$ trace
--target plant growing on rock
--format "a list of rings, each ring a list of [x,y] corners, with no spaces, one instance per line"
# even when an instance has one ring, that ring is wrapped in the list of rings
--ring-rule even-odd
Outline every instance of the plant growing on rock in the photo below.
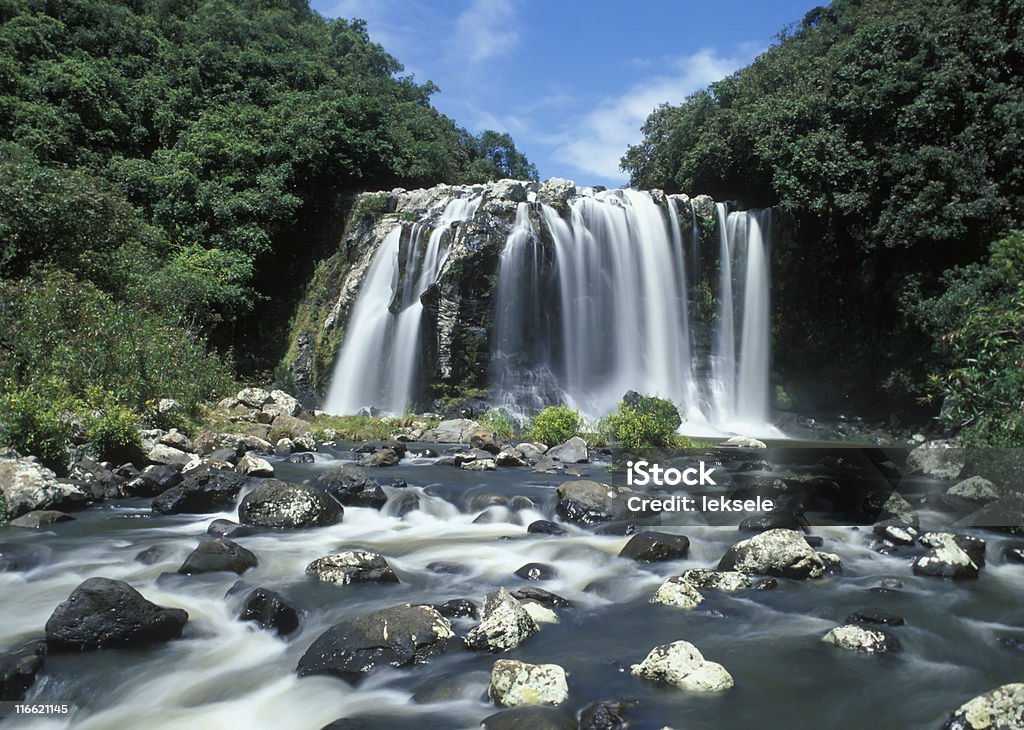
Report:
[[[482,426],[491,430],[500,438],[508,440],[514,437],[518,424],[515,419],[503,408],[491,408],[480,417],[479,422]]]
[[[563,443],[574,436],[578,435],[583,425],[582,419],[579,412],[562,405],[546,407],[533,418],[528,434],[530,439],[552,446]]]
[[[619,403],[618,412],[609,415],[603,420],[601,429],[610,441],[614,441],[625,447],[636,448],[645,448],[689,445],[690,442],[676,433],[682,421],[677,406],[670,401],[653,396],[638,396]]]

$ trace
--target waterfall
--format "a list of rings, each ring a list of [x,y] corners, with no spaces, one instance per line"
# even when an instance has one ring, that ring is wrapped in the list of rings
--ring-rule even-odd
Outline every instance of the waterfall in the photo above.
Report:
[[[422,295],[435,283],[448,254],[448,235],[453,224],[472,219],[482,200],[481,195],[470,198],[456,198],[447,202],[438,217],[435,209],[413,226],[403,268],[400,258],[403,227],[398,225],[382,239],[368,269],[352,310],[341,350],[337,358],[324,408],[328,413],[353,414],[369,409],[398,415],[414,405],[421,375],[421,330],[423,310]],[[430,231],[425,245],[422,240],[424,231]]]
[[[690,205],[689,235],[684,236],[675,198],[659,206],[648,193],[631,190],[585,192],[570,200],[566,216],[542,203],[537,221],[550,233],[550,255],[546,257],[524,203],[519,206],[516,223],[501,254],[492,357],[493,398],[515,413],[535,411],[541,405],[562,401],[593,419],[612,411],[627,390],[656,395],[682,405],[685,431],[695,433],[732,432],[778,434],[768,423],[770,414],[769,211],[729,212],[723,204],[716,209],[719,233],[717,271],[707,271],[716,294],[714,323],[695,323],[693,305],[702,276],[696,213]]]

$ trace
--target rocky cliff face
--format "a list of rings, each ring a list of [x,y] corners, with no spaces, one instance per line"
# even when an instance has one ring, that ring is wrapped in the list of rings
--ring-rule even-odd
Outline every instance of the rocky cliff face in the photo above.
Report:
[[[318,266],[294,321],[289,350],[283,363],[294,382],[293,390],[312,406],[321,404],[331,380],[333,367],[361,287],[381,242],[397,226],[402,226],[399,254],[399,289],[405,277],[417,226],[436,226],[447,202],[457,198],[482,198],[472,219],[453,223],[446,235],[448,253],[434,282],[420,297],[424,310],[421,332],[422,361],[419,368],[428,387],[423,395],[429,400],[447,396],[483,395],[487,385],[498,266],[520,203],[530,203],[530,217],[541,243],[550,249],[550,233],[541,221],[540,204],[547,204],[567,218],[569,200],[579,195],[594,194],[594,188],[578,188],[572,181],[555,178],[542,183],[507,180],[472,186],[442,185],[422,190],[363,193],[356,202],[336,252]],[[713,252],[716,232],[714,202],[708,197],[673,196],[679,209],[688,211],[682,223],[689,229],[691,203],[702,239]],[[651,194],[656,203],[664,204],[665,196],[657,190]],[[398,307],[397,294],[391,311]]]

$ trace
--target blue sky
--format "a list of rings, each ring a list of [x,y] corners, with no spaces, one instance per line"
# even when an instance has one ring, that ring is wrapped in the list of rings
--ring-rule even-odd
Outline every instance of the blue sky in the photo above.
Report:
[[[701,0],[389,0],[312,0],[311,6],[325,17],[363,18],[372,38],[399,60],[418,82],[432,81],[442,90],[434,96],[434,106],[474,133],[487,129],[510,132],[519,147],[538,168],[542,179],[558,176],[576,180],[579,184],[617,186],[627,182],[617,163],[627,146],[640,140],[640,128],[649,112],[662,102],[678,103],[691,92],[747,64],[768,47],[779,30],[827,0]]]

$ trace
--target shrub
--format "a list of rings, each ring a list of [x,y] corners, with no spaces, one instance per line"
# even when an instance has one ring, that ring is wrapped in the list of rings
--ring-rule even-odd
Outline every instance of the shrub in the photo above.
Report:
[[[640,396],[629,401],[620,402],[618,412],[610,415],[603,419],[602,428],[609,440],[617,442],[622,446],[633,448],[645,448],[681,445],[682,441],[676,432],[682,422],[677,408],[671,401],[651,396]]]
[[[75,412],[81,410],[82,404],[71,396],[66,384],[56,380],[44,378],[28,386],[18,387],[5,382],[0,398],[0,443],[10,446],[24,455],[34,455],[51,468],[62,471],[67,461],[67,447],[71,440],[75,424]]]
[[[479,422],[482,426],[491,430],[501,439],[512,439],[515,434],[518,425],[514,418],[503,408],[491,408],[480,417]]]
[[[549,446],[558,445],[579,434],[583,424],[579,413],[562,405],[546,407],[535,416],[528,432],[529,438]]]
[[[86,427],[86,438],[93,446],[100,457],[119,463],[134,459],[141,445],[138,427],[138,416],[130,409],[119,404],[112,393],[94,387],[89,389],[86,403],[88,407],[84,420]]]

